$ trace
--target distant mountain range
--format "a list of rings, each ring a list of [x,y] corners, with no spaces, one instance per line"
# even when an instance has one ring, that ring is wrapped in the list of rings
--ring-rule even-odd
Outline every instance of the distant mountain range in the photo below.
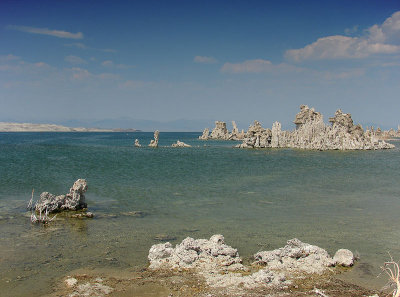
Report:
[[[139,129],[143,131],[153,131],[158,130],[164,132],[201,132],[207,127],[211,129],[215,126],[214,120],[191,120],[181,119],[169,121],[145,120],[135,119],[124,117],[122,118],[111,119],[95,120],[75,120],[63,121],[59,123],[66,126],[75,127],[79,126],[82,127],[94,127],[108,129],[116,128],[125,129],[133,128],[135,129]]]
[[[133,132],[140,131],[133,129],[109,129],[93,128],[73,127],[69,127],[61,125],[49,124],[20,123],[0,122],[0,132],[127,132],[125,131]]]
[[[7,122],[0,122],[0,132],[22,132],[26,131],[35,132],[42,132],[46,131],[59,132],[124,132],[153,131],[158,130],[164,132],[201,132],[206,128],[213,129],[215,125],[214,120],[193,120],[181,119],[170,121],[140,120],[129,118],[118,118],[116,119],[92,120],[68,120],[53,122],[53,124],[47,124],[35,123],[37,121],[32,121],[33,123],[17,123],[10,120]],[[294,124],[290,121],[286,122],[282,122],[282,128],[288,130],[294,129]],[[240,130],[244,129],[246,131],[251,123],[236,121]],[[371,126],[380,127],[375,123],[361,123],[364,129]],[[271,127],[273,122],[262,121],[263,127]],[[231,120],[226,120],[228,130],[232,129]],[[392,127],[380,126],[383,129],[388,129]]]

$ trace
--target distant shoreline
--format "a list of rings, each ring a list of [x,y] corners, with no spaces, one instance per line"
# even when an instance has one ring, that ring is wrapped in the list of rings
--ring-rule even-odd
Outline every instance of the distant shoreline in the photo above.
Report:
[[[22,123],[0,122],[0,132],[142,132],[141,130],[133,129],[132,128],[126,129],[117,128],[115,129],[89,128],[81,127],[69,127],[60,125],[50,124],[44,124]]]

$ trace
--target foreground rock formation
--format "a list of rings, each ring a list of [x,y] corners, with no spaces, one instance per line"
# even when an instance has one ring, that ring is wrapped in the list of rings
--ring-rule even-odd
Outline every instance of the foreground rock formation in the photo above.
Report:
[[[158,147],[159,136],[159,132],[157,129],[154,133],[154,139],[152,140],[151,141],[149,145],[147,146],[152,147]]]
[[[293,131],[282,131],[280,122],[275,122],[271,129],[264,129],[258,121],[255,121],[253,125],[249,127],[242,144],[236,146],[243,148],[294,148],[320,150],[366,150],[387,149],[394,148],[394,145],[379,140],[370,130],[364,131],[361,125],[354,125],[351,115],[344,113],[340,110],[336,111],[335,116],[328,119],[332,126],[325,125],[322,114],[305,105],[301,105],[300,111],[296,116],[294,122],[297,128]]]
[[[210,287],[227,288],[234,290],[251,289],[262,287],[284,288],[291,284],[294,279],[312,274],[322,274],[337,264],[349,266],[353,265],[354,258],[352,253],[347,250],[341,251],[337,259],[331,257],[324,249],[293,239],[288,241],[285,247],[271,251],[258,252],[254,256],[255,262],[253,267],[266,266],[250,274],[250,268],[243,265],[237,250],[225,244],[223,235],[214,235],[209,239],[195,239],[188,237],[174,248],[169,242],[162,244],[153,245],[150,249],[148,257],[150,264],[149,268],[155,270],[166,269],[191,270],[203,277]]]
[[[205,128],[201,136],[199,136],[199,139],[202,140],[214,139],[215,140],[241,140],[244,138],[245,134],[243,130],[240,133],[235,122],[236,121],[232,121],[232,126],[233,128],[231,133],[230,134],[228,130],[225,122],[220,121],[216,121],[215,123],[215,127],[210,134],[209,129]]]
[[[70,189],[69,193],[62,195],[56,196],[48,192],[43,192],[41,195],[34,208],[38,212],[44,213],[45,212],[51,213],[60,211],[65,210],[78,210],[87,207],[84,194],[88,188],[87,183],[85,179],[78,179],[73,185]]]

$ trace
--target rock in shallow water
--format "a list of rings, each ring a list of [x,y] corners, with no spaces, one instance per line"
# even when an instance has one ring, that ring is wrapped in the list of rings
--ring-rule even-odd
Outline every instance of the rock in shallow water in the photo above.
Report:
[[[159,137],[159,132],[157,129],[154,133],[154,139],[152,140],[151,141],[149,145],[147,146],[156,148],[158,147]]]
[[[311,245],[307,243],[304,243],[295,238],[287,241],[287,245],[278,249],[270,251],[262,251],[254,254],[255,264],[265,265],[271,269],[278,270],[295,271],[310,274],[314,273],[321,274],[329,267],[334,266],[335,262],[329,255],[327,251],[317,246]]]
[[[78,179],[73,185],[70,189],[69,194],[56,196],[48,192],[43,192],[35,206],[35,210],[39,212],[45,212],[46,210],[50,213],[65,210],[78,210],[87,207],[84,194],[88,188],[87,183],[85,179]]]
[[[192,146],[178,140],[177,141],[177,142],[172,144],[171,146],[174,147],[190,147]]]
[[[339,249],[335,254],[333,258],[334,261],[336,265],[344,266],[345,267],[349,267],[354,265],[354,257],[353,253],[349,250],[347,249]]]
[[[243,265],[237,250],[225,244],[223,235],[213,235],[209,240],[205,239],[195,239],[188,237],[174,248],[170,242],[153,245],[150,249],[148,257],[150,264],[149,268],[154,270],[159,269],[189,269],[193,270],[205,278],[208,285],[212,287],[239,287],[249,289],[260,287],[285,287],[291,283],[291,279],[301,275],[316,274],[322,274],[337,263],[343,263],[335,260],[330,257],[327,251],[317,246],[304,243],[297,239],[293,239],[288,241],[286,246],[275,250],[258,252],[254,255],[255,261],[253,264],[262,265],[266,265],[266,267],[249,275],[243,275],[242,272],[250,270]]]

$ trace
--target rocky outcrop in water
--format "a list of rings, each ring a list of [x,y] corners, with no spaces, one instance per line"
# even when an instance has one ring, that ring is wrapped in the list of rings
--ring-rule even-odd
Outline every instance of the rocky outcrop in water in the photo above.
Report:
[[[152,246],[149,252],[148,258],[150,262],[149,269],[189,269],[194,270],[205,278],[208,286],[215,287],[242,286],[246,288],[260,286],[264,284],[278,286],[285,282],[285,277],[281,274],[275,274],[269,271],[260,271],[249,276],[244,277],[239,273],[234,272],[248,270],[242,264],[242,260],[239,256],[237,249],[232,248],[224,243],[224,237],[221,235],[213,235],[209,240],[205,239],[195,239],[188,237],[174,248],[169,242],[162,244],[157,244]]]
[[[239,270],[243,269],[242,261],[237,250],[229,246],[224,244],[224,237],[221,235],[213,235],[209,240],[203,239],[195,239],[188,237],[174,248],[169,242],[162,244],[153,245],[150,249],[148,257],[151,269],[157,269],[164,266],[168,266],[170,268],[179,268],[192,269],[196,268],[205,269],[214,269]]]
[[[205,128],[201,136],[199,136],[199,139],[202,140],[208,140],[209,136],[209,128]]]
[[[297,128],[293,131],[282,131],[280,122],[275,122],[271,130],[262,128],[260,123],[256,121],[248,130],[242,144],[236,146],[243,148],[294,148],[318,150],[364,150],[387,149],[393,148],[394,145],[378,140],[372,132],[368,131],[364,131],[361,125],[354,125],[351,115],[344,113],[340,110],[336,111],[335,115],[329,119],[331,126],[325,125],[322,114],[305,105],[301,105],[300,111],[296,116],[294,122]]]
[[[238,147],[245,148],[266,148],[271,146],[272,134],[272,133],[271,129],[263,129],[259,121],[254,121],[253,125],[250,126],[243,140],[242,144],[238,145]]]
[[[350,250],[346,249],[339,249],[335,254],[333,258],[333,262],[334,261],[336,265],[345,267],[349,267],[354,265],[355,258],[353,254]]]
[[[154,148],[158,147],[159,136],[159,132],[157,129],[154,133],[154,139],[152,140],[151,141],[149,145],[147,146],[152,147],[156,147]]]
[[[248,274],[249,268],[243,265],[237,250],[225,244],[223,235],[214,235],[209,239],[195,239],[188,237],[174,247],[169,242],[153,245],[150,249],[148,257],[150,264],[149,268],[154,270],[161,269],[190,269],[204,277],[208,285],[212,287],[248,288],[265,287],[284,287],[290,284],[292,279],[311,274],[322,274],[337,264],[347,266],[354,258],[349,250],[338,251],[341,257],[331,258],[325,250],[316,246],[304,243],[297,239],[289,240],[285,247],[271,251],[264,251],[254,254],[255,265],[265,267],[252,274]],[[247,275],[243,275],[243,271],[247,271]]]
[[[42,213],[46,212],[51,213],[60,211],[65,210],[78,210],[87,207],[84,194],[88,188],[87,183],[85,179],[78,179],[73,185],[70,190],[66,195],[62,195],[56,196],[48,192],[43,192],[35,206],[35,210]]]
[[[326,271],[328,267],[331,267],[336,265],[343,266],[352,266],[354,262],[354,257],[351,251],[343,249],[340,250],[336,253],[334,258],[330,257],[327,251],[317,246],[302,242],[296,238],[287,241],[287,243],[284,247],[270,251],[262,251],[254,254],[255,264],[264,265],[273,270],[311,274],[320,274]]]
[[[399,125],[397,130],[396,130],[392,128],[391,129],[382,131],[380,128],[377,128],[375,132],[374,129],[375,128],[371,127],[371,130],[378,139],[382,140],[396,138],[400,138],[400,125]]]
[[[233,128],[231,133],[229,134],[228,139],[231,140],[243,140],[245,134],[243,130],[240,133],[239,129],[238,129],[235,121],[232,121],[232,126]]]
[[[192,146],[178,140],[177,141],[177,142],[172,144],[171,146],[174,147],[192,147]]]
[[[215,127],[210,134],[208,128],[205,128],[201,136],[199,136],[199,139],[202,140],[214,139],[215,140],[243,140],[245,136],[245,134],[243,130],[240,132],[237,126],[235,121],[232,121],[232,126],[233,128],[231,133],[230,134],[228,130],[225,122],[220,121],[216,121],[215,123]]]
[[[214,128],[209,136],[209,139],[216,139],[227,140],[229,137],[229,133],[226,126],[226,123],[221,121],[215,121],[215,128]]]

